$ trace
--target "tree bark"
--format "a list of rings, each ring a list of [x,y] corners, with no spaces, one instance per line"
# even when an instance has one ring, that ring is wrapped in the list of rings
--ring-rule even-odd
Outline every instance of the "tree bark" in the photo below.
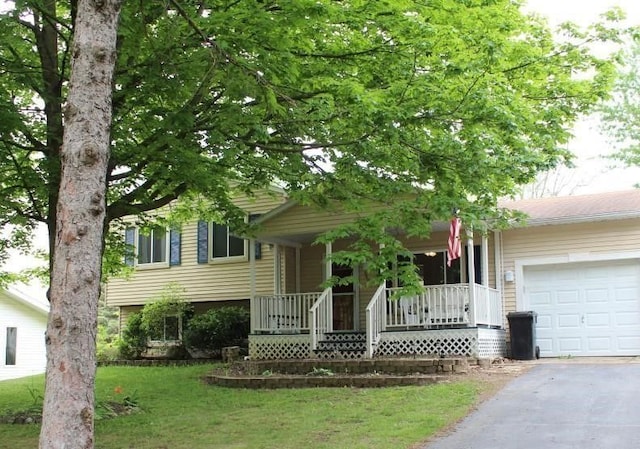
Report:
[[[109,155],[112,83],[116,54],[116,32],[121,2],[117,0],[79,0],[72,54],[69,94],[64,112],[65,128],[61,153],[61,182],[58,196],[54,254],[50,293],[51,308],[47,328],[47,361],[46,384],[40,445],[44,449],[82,449],[94,447],[94,412],[95,340],[97,329],[97,307],[100,290],[101,262],[105,213],[106,178]]]

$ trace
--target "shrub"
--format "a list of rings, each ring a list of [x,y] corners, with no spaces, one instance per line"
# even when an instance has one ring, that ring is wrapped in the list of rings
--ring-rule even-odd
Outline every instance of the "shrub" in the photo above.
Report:
[[[247,338],[250,328],[250,315],[248,310],[240,307],[224,307],[217,309],[211,309],[203,314],[194,316],[189,322],[183,334],[183,341],[187,347],[207,351],[218,351],[225,346],[242,345]]]
[[[167,285],[160,295],[144,306],[140,312],[132,314],[127,321],[126,327],[122,333],[122,337],[118,343],[121,358],[137,359],[142,357],[149,347],[149,342],[153,340],[153,347],[157,354],[153,357],[159,356],[164,358],[181,359],[186,357],[187,353],[182,346],[176,339],[180,337],[180,325],[185,326],[188,319],[192,314],[194,308],[182,298],[180,288],[176,283]]]
[[[119,351],[122,358],[129,359],[139,359],[146,348],[148,337],[142,326],[142,312],[132,314],[127,320],[126,326],[122,333],[122,337],[118,342]]]
[[[117,338],[116,341],[107,343],[101,342],[97,342],[97,362],[106,362],[118,360],[121,356],[121,350],[120,343]]]
[[[169,284],[163,291],[159,297],[152,302],[145,305],[142,312],[141,328],[150,340],[165,341],[166,337],[168,323],[166,317],[178,317],[185,325],[186,318],[191,314],[193,309],[191,305],[182,298],[179,285],[174,284]],[[174,323],[172,322],[174,333],[180,325],[176,319]]]

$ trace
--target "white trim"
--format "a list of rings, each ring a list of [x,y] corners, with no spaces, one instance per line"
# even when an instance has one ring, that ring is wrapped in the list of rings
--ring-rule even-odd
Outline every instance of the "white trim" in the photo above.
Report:
[[[516,311],[524,311],[529,305],[525,303],[524,280],[524,268],[528,266],[533,266],[585,262],[613,261],[629,259],[640,259],[640,250],[632,251],[605,252],[601,253],[590,253],[580,252],[534,258],[523,258],[515,260],[515,282],[516,304]]]
[[[0,296],[3,293],[10,299],[31,309],[47,317],[50,307],[48,302],[43,302],[35,298],[28,296],[21,292],[14,290],[12,286],[7,289],[0,290]]]

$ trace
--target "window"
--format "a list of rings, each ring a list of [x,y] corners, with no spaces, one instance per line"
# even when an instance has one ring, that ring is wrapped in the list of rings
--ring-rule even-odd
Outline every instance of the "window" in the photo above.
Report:
[[[181,261],[181,233],[179,229],[172,229],[169,231],[162,227],[156,226],[149,229],[141,229],[130,227],[125,230],[125,241],[129,248],[129,253],[125,258],[126,265],[138,265],[142,266],[155,264],[160,266],[173,265],[180,265]]]
[[[164,323],[163,328],[156,333],[151,335],[150,338],[151,341],[162,342],[172,342],[181,340],[181,320],[179,316],[175,315],[169,315],[164,317]]]
[[[137,242],[137,264],[166,263],[167,261],[168,246],[167,237],[167,233],[165,229],[160,227],[153,227],[147,233],[139,230]]]
[[[214,259],[220,258],[243,257],[245,256],[245,248],[246,244],[244,239],[234,236],[229,230],[227,226],[212,223],[212,233],[211,258]]]
[[[197,231],[197,238],[198,244],[197,257],[198,263],[208,263],[212,261],[242,261],[247,260],[248,250],[247,252],[248,241],[240,237],[233,235],[228,226],[204,221],[199,221]],[[260,258],[258,256],[260,249],[256,246],[256,258]]]
[[[13,327],[8,327],[6,330],[6,340],[5,363],[7,365],[16,365],[16,360],[17,338],[17,328]]]

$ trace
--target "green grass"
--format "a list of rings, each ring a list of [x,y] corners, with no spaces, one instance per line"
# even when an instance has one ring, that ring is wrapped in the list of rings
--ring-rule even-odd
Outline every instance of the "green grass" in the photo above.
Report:
[[[204,385],[199,378],[213,367],[203,365],[188,367],[105,367],[98,370],[96,391],[98,402],[121,398],[125,395],[134,395],[143,411],[138,414],[96,421],[96,449],[182,449],[221,449],[289,449],[305,447],[340,449],[345,448],[390,449],[407,448],[426,439],[435,432],[464,416],[475,402],[481,390],[480,384],[465,380],[422,387],[398,387],[379,389],[340,388],[287,390],[237,390]],[[43,375],[30,378],[0,382],[0,411],[26,409],[34,403],[30,390],[42,391]],[[17,449],[37,447],[39,425],[0,425],[2,446]]]

